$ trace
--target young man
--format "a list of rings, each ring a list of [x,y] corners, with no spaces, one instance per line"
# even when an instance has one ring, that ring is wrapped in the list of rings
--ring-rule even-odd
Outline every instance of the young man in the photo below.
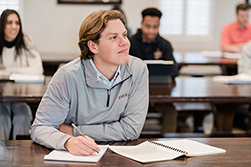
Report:
[[[175,63],[172,67],[172,71],[170,72],[173,78],[177,75],[177,64],[173,56],[173,49],[170,43],[159,35],[159,31],[160,21],[162,14],[158,9],[154,8],[148,8],[142,11],[142,16],[141,29],[138,29],[137,33],[130,39],[131,43],[130,54],[131,55],[138,57],[144,60],[171,60]],[[157,111],[162,113],[163,116],[162,121],[162,133],[172,132],[176,132],[176,125],[177,113],[173,105],[174,104],[161,103],[157,103],[152,107]]]
[[[249,5],[247,4],[239,4],[236,8],[236,15],[237,21],[226,25],[223,27],[221,39],[221,50],[224,52],[237,52],[235,53],[241,52],[242,46],[251,39],[251,24],[248,23],[249,13]]]
[[[44,96],[38,108],[34,122],[31,128],[31,138],[36,142],[47,147],[57,149],[66,149],[73,154],[78,155],[88,155],[99,150],[94,140],[99,141],[133,140],[138,138],[143,127],[148,107],[149,96],[148,89],[148,72],[146,64],[139,59],[128,55],[129,53],[130,43],[127,37],[127,32],[125,26],[125,19],[121,12],[113,10],[101,10],[101,11],[91,13],[83,22],[80,28],[79,35],[79,45],[81,52],[81,58],[78,58],[60,68],[53,77]],[[73,122],[87,138],[80,135],[71,125]]]
[[[173,49],[170,42],[166,40],[159,35],[159,31],[160,21],[162,14],[158,9],[154,8],[148,8],[142,11],[142,16],[141,29],[138,29],[136,34],[131,38],[130,37],[131,46],[129,54],[140,58],[144,60],[170,60],[174,61],[173,70],[172,68],[172,73],[173,79],[177,74],[177,64],[173,56]]]

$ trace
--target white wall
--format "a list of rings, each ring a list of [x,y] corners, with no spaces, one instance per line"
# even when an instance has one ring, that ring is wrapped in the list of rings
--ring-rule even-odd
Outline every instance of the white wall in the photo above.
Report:
[[[25,32],[33,36],[37,46],[41,53],[59,53],[79,54],[78,41],[78,30],[85,17],[94,11],[102,9],[111,9],[114,5],[87,5],[57,4],[57,0],[21,0],[22,4],[22,14],[21,14]],[[238,3],[244,2],[244,0],[215,0],[213,8],[215,12],[213,15],[212,39],[205,44],[197,45],[195,41],[191,41],[187,44],[182,43],[182,41],[173,41],[169,39],[173,45],[175,50],[201,50],[206,49],[215,50],[219,50],[219,45],[221,29],[223,25],[231,21],[235,21],[235,8]],[[134,34],[140,26],[141,18],[141,12],[144,8],[154,6],[156,5],[156,0],[122,0],[122,5],[121,7],[125,13],[128,22],[128,26]]]
[[[23,0],[23,12],[22,16],[24,17],[23,22],[25,32],[30,34],[34,38],[35,42],[41,53],[70,53],[79,54],[78,41],[78,31],[81,24],[84,19],[91,13],[98,10],[103,9],[111,9],[114,5],[88,5],[80,4],[82,5],[66,4],[57,4],[57,0]],[[143,0],[144,2],[142,6],[142,0],[123,0],[123,4],[121,7],[124,11],[126,15],[128,21],[128,25],[134,33],[140,25],[141,17],[140,13],[142,9],[153,5],[153,0]]]

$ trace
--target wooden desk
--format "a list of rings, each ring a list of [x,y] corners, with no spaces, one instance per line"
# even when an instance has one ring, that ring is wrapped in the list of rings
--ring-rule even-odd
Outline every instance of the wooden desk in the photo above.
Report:
[[[206,57],[201,53],[203,52],[174,52],[174,56],[179,66],[192,65],[221,65],[236,66],[237,64],[238,59],[219,58],[215,57]]]
[[[164,166],[175,166],[177,167],[182,166],[192,167],[199,166],[216,167],[214,166],[227,167],[246,167],[251,165],[251,138],[194,138],[191,140],[194,140],[217,147],[221,148],[226,149],[226,153],[195,157],[184,158],[184,157],[173,160],[153,163],[146,164],[142,164],[119,155],[114,153],[108,149],[105,154],[97,164],[93,163],[78,163],[68,162],[48,161],[44,161],[43,157],[51,151],[51,150],[34,143],[30,140],[22,140],[4,141],[0,141],[0,166],[36,166],[40,167],[45,166],[69,167],[86,166],[105,166],[110,167],[119,166],[128,167],[147,166],[151,167]],[[99,144],[122,145],[135,145],[141,143],[147,139],[140,139],[135,141],[127,142],[102,142]],[[154,139],[157,140],[171,140],[166,138],[167,139]]]
[[[180,70],[183,66],[192,65],[215,65],[220,66],[224,75],[233,75],[237,74],[237,63],[238,59],[221,58],[213,57],[207,57],[202,54],[202,52],[174,52],[174,56],[178,64]]]
[[[232,103],[239,104],[251,103],[251,85],[228,85],[214,82],[211,77],[176,77],[175,83],[168,85],[150,85],[150,101],[155,103],[162,102],[171,102],[169,103],[178,102],[210,102],[216,104]]]
[[[52,77],[46,77],[45,82],[46,83],[20,83],[10,82],[0,81],[0,102],[3,103],[19,102],[34,103],[38,103],[40,102],[43,95],[47,88],[47,86],[51,78]]]
[[[233,120],[234,114],[239,104],[251,104],[251,85],[226,85],[213,82],[211,77],[198,77],[194,78],[190,77],[176,77],[176,84],[164,85],[150,85],[150,102],[159,103],[192,102],[208,102],[213,104],[217,107],[216,120],[216,127],[218,133],[232,133]],[[38,104],[47,88],[47,85],[52,77],[46,77],[46,81],[45,84],[20,84],[12,82],[0,82],[0,102],[20,102],[33,103]]]
[[[240,104],[251,104],[251,85],[227,85],[213,82],[211,77],[176,77],[176,83],[169,85],[150,85],[150,102],[159,103],[164,103],[187,102],[208,102],[215,105],[217,109],[216,116],[216,127],[217,133],[231,133],[233,126],[233,120],[236,109]]]

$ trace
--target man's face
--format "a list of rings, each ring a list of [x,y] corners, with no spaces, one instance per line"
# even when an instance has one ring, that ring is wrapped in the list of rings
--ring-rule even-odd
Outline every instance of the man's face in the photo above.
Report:
[[[159,17],[155,16],[145,16],[141,24],[142,34],[142,38],[148,43],[150,43],[154,41],[158,34],[159,30],[160,21]]]
[[[4,32],[5,36],[4,36],[6,41],[9,41],[10,42],[14,40],[17,36],[20,30],[20,23],[17,15],[15,14],[10,14],[9,16],[8,14],[7,21],[7,22],[5,26]]]
[[[249,14],[249,10],[239,10],[237,14],[236,13],[237,21],[240,27],[245,27],[246,23],[248,22]]]
[[[128,63],[129,59],[129,53],[130,43],[127,37],[127,31],[123,23],[118,19],[114,20],[112,20],[108,21],[108,22],[105,29],[104,30],[101,34],[98,44],[94,44],[96,45],[96,52],[94,57],[94,61],[95,65],[100,66],[104,68],[113,68],[113,67],[117,68],[118,65],[122,65]]]

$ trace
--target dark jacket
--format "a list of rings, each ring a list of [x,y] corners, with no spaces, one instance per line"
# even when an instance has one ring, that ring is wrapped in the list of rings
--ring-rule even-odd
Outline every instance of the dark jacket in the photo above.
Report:
[[[131,45],[129,54],[138,57],[143,60],[152,60],[156,59],[154,55],[154,52],[158,51],[162,52],[162,58],[161,56],[160,60],[173,60],[174,64],[171,73],[171,74],[173,78],[178,75],[177,74],[178,67],[176,62],[173,56],[173,49],[170,42],[166,40],[159,35],[156,38],[154,42],[150,43],[145,42],[142,38],[142,30],[140,29],[138,29],[136,34],[130,38]]]

